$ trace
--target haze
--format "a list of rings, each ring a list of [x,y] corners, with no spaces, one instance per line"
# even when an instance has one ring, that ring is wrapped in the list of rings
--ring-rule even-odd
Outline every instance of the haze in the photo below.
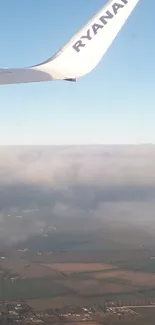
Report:
[[[66,147],[0,147],[0,240],[8,244],[18,242],[34,236],[46,236],[50,231],[50,236],[64,232],[69,232],[72,238],[74,232],[82,236],[82,233],[92,234],[102,229],[110,229],[122,231],[121,229],[139,229],[142,233],[153,234],[155,229],[155,218],[154,214],[155,208],[155,145],[142,146],[100,146]]]

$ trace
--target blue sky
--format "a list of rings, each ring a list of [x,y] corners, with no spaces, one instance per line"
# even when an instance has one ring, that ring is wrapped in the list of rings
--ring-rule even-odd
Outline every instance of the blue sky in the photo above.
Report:
[[[155,48],[154,37],[155,23],[154,19],[155,1],[140,0],[140,2],[132,15],[97,68],[93,72],[76,83],[55,82],[6,86],[0,86],[0,144],[35,144],[39,145],[48,144],[85,144],[138,143],[155,143]],[[1,42],[0,61],[0,67],[19,67],[32,65],[47,59],[51,56],[104,5],[107,0],[80,0],[76,1],[64,0],[29,0],[25,1],[17,0],[1,0],[0,23],[0,38]]]

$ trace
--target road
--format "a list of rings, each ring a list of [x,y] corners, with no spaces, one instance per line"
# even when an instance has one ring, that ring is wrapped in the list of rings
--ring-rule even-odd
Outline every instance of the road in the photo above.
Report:
[[[155,308],[155,305],[142,305],[136,306],[138,305],[134,306],[135,305],[131,306],[132,305],[128,306],[124,306],[118,307],[114,307],[115,309],[126,308],[130,308],[128,309],[135,308]]]

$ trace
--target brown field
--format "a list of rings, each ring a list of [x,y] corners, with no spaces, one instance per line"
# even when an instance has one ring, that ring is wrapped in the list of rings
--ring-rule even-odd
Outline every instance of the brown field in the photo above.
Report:
[[[134,287],[126,285],[116,284],[112,284],[108,283],[110,284],[100,284],[91,286],[84,289],[79,290],[79,294],[84,296],[88,295],[89,296],[97,296],[107,294],[113,294],[124,293],[128,292],[129,293],[133,293],[135,291]]]
[[[69,295],[66,297],[67,296],[52,297],[54,298],[44,299],[38,299],[28,300],[27,303],[34,309],[43,310],[47,310],[53,308],[62,308],[70,304],[75,305],[83,305],[87,302],[81,297],[76,296],[78,295]]]
[[[77,273],[92,272],[103,271],[107,270],[116,269],[117,267],[113,265],[98,263],[55,263],[51,264],[45,264],[45,266],[53,270],[58,270],[56,271],[67,273],[65,274]]]
[[[134,285],[141,286],[146,286],[150,287],[155,286],[155,274],[142,272],[138,272],[123,270],[117,270],[111,271],[111,270],[108,272],[100,272],[96,273],[94,272],[92,276],[94,276],[92,277],[99,280],[104,279],[111,279],[109,278],[121,279],[130,281],[130,284],[134,286]]]
[[[76,281],[71,279],[67,279],[69,280],[65,280],[57,281],[58,284],[60,285],[60,284],[71,289],[72,289],[77,292],[81,292],[81,291],[86,289],[90,287],[90,288],[96,286],[98,286],[99,282],[100,281],[94,280],[80,280],[76,279]]]
[[[91,296],[115,293],[132,292],[136,291],[136,287],[129,285],[120,284],[114,283],[105,283],[94,280],[80,280],[72,281],[69,280],[65,281],[58,281],[57,283],[69,288],[75,290],[78,295],[86,296],[87,295]]]
[[[1,268],[5,269],[12,274],[17,274],[24,278],[24,277],[31,278],[36,277],[34,278],[41,277],[50,276],[54,277],[58,275],[58,273],[54,270],[50,269],[44,265],[32,263],[28,261],[23,259],[24,260],[17,259],[19,260],[12,259],[8,259],[0,263]]]

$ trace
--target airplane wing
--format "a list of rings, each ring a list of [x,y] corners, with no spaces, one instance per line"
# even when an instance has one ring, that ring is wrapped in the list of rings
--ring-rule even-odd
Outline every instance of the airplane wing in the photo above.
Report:
[[[79,78],[82,77],[92,71],[100,61],[134,9],[140,0],[110,0],[77,34],[52,57],[46,61],[37,65],[30,67],[19,69],[0,69],[0,84],[13,84],[59,80],[75,81]]]

